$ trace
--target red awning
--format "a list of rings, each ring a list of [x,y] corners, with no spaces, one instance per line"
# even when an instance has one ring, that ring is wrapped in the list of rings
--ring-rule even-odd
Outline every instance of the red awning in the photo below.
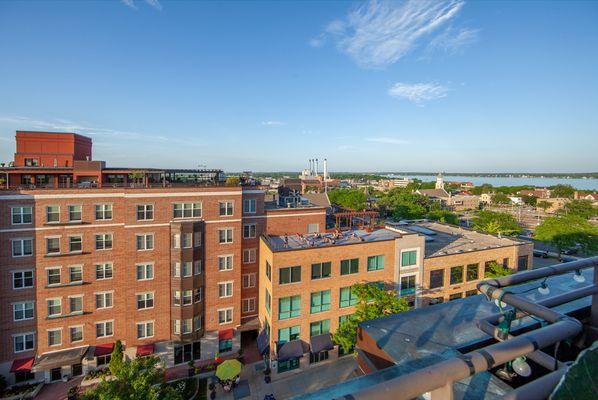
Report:
[[[33,364],[35,360],[35,357],[29,357],[31,358],[26,358],[14,360],[11,367],[10,371],[11,373],[22,372],[31,371]]]
[[[95,347],[94,353],[94,357],[106,355],[112,353],[112,352],[114,348],[114,343],[109,343],[105,344],[97,345]]]
[[[154,353],[155,347],[153,343],[151,344],[137,346],[136,352],[136,356],[139,357],[146,356],[150,355]]]
[[[225,340],[232,339],[234,334],[234,330],[232,328],[230,329],[223,330],[218,332],[218,336],[219,340]]]

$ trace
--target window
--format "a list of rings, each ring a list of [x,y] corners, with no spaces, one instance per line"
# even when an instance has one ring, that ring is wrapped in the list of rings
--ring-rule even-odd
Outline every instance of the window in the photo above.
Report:
[[[353,317],[353,314],[345,314],[347,315],[343,315],[339,316],[339,326],[343,324],[346,320],[348,320]]]
[[[192,332],[192,319],[184,319],[181,321],[182,325],[181,326],[182,334],[188,334]]]
[[[26,158],[24,159],[25,163],[25,166],[31,167],[29,166],[35,166],[35,167],[39,166],[39,160],[34,158]]]
[[[470,290],[465,292],[465,297],[469,297],[474,296],[478,294],[478,292],[475,288],[474,290]]]
[[[68,208],[69,222],[81,222],[82,220],[82,206],[80,205],[68,205]]]
[[[104,322],[100,322],[96,323],[96,338],[106,337],[114,335],[113,334],[113,321],[102,321]]]
[[[183,233],[181,234],[182,244],[182,248],[192,248],[193,246],[193,237],[192,233]]]
[[[242,312],[245,313],[254,312],[255,310],[255,298],[246,298],[242,300]]]
[[[74,252],[81,252],[82,250],[82,237],[80,236],[69,236],[69,252],[73,253]],[[58,251],[59,253],[59,248]]]
[[[141,293],[136,295],[137,307],[138,310],[149,309],[154,307],[154,293],[152,292],[147,292],[145,293]]]
[[[310,311],[312,314],[330,310],[331,306],[331,290],[322,291],[311,293],[311,306]]]
[[[113,304],[113,293],[111,292],[101,292],[95,294],[96,302],[96,309],[112,308]]]
[[[223,283],[218,283],[219,294],[219,298],[230,297],[233,295],[233,282],[221,282]]]
[[[83,297],[82,295],[78,295],[76,296],[69,296],[69,311],[71,314],[78,313],[82,313],[83,311]]]
[[[409,276],[402,276],[400,282],[400,295],[403,296],[411,295],[415,294],[416,288],[416,275],[411,275]]]
[[[257,262],[256,261],[256,251],[255,247],[250,249],[244,249],[243,252],[243,264],[248,264]]]
[[[341,275],[353,274],[358,272],[359,263],[359,259],[355,258],[355,259],[342,260],[341,263]]]
[[[317,223],[311,223],[307,225],[307,230],[308,234],[318,233],[319,231],[319,224]]]
[[[201,287],[199,288],[194,289],[194,302],[197,303],[202,301],[202,289]]]
[[[222,353],[228,352],[232,351],[233,344],[232,343],[232,339],[222,339],[224,340],[219,340],[219,352]]]
[[[34,333],[25,333],[21,334],[13,335],[13,342],[14,352],[17,353],[25,351],[29,351],[34,349]]]
[[[60,329],[53,329],[47,331],[48,335],[48,346],[56,346],[61,345],[62,342],[61,337],[62,330]]]
[[[279,299],[279,317],[278,315],[279,320],[300,316],[301,304],[301,296],[292,296]]]
[[[13,271],[13,289],[33,288],[33,270],[27,270],[25,271]]]
[[[432,289],[442,287],[444,286],[444,270],[440,269],[441,270],[436,270],[430,271],[430,288]]]
[[[192,276],[193,272],[193,263],[191,262],[184,262],[182,263],[182,267],[181,274],[182,272],[182,277],[188,277]]]
[[[233,210],[233,202],[231,201],[222,201],[220,202],[219,203],[219,215],[222,216],[232,216],[234,211]]]
[[[47,307],[48,315],[49,317],[54,316],[60,315],[61,313],[61,298],[55,298],[53,299],[47,299]]]
[[[178,249],[181,247],[180,239],[180,234],[174,234],[173,237],[173,248]]]
[[[279,268],[279,284],[297,283],[301,281],[301,266],[293,266],[291,267]]]
[[[147,321],[149,322],[145,322],[137,323],[137,338],[139,339],[143,339],[153,337],[154,333],[154,322],[152,321]]]
[[[136,247],[138,251],[151,250],[153,249],[154,245],[154,234],[137,234],[136,237]]]
[[[193,317],[193,326],[196,332],[201,330],[202,328],[202,316],[200,315],[198,315]]]
[[[486,261],[484,266],[485,274],[488,274],[492,265],[496,263],[496,261],[494,260],[490,261]]]
[[[355,293],[353,292],[352,287],[342,287],[344,288],[340,288],[340,302],[339,306],[342,308],[352,306],[358,303],[358,299]]]
[[[177,306],[181,306],[181,292],[179,291],[174,291],[173,296],[173,305]]]
[[[33,239],[13,239],[12,242],[12,257],[16,257],[31,256],[33,253]]]
[[[13,225],[24,224],[28,224],[32,223],[32,207],[11,207],[12,223]]]
[[[98,220],[111,220],[112,218],[112,204],[96,204],[95,207],[95,219]]]
[[[113,264],[111,263],[103,263],[101,264],[97,264],[95,265],[96,273],[96,278],[97,280],[106,279],[111,279],[113,276]]]
[[[221,255],[223,256],[218,256],[218,267],[219,271],[223,271],[232,270],[233,268],[233,255]]]
[[[58,266],[54,268],[49,268],[46,270],[47,276],[48,285],[53,285],[60,284],[61,282],[61,270]]]
[[[224,228],[218,230],[219,234],[219,243],[222,244],[232,243],[233,241],[233,228]]]
[[[452,301],[460,299],[463,297],[463,293],[454,293],[456,294],[451,294],[449,297],[449,301]]]
[[[247,274],[243,274],[242,277],[242,287],[245,288],[251,288],[256,286],[256,274],[254,273],[249,273]]]
[[[256,224],[245,224],[243,227],[243,238],[246,239],[255,238],[256,236]]]
[[[194,261],[194,274],[197,275],[201,274],[202,270],[202,265],[201,260],[196,260],[198,261]]]
[[[202,216],[202,203],[175,203],[173,206],[173,214],[174,218],[198,218]]]
[[[267,260],[266,263],[266,270],[265,272],[267,277],[270,282],[271,280],[271,266],[269,262]]]
[[[148,263],[144,264],[137,264],[136,267],[136,274],[137,280],[150,280],[154,278],[153,269],[154,265],[151,263]]]
[[[477,280],[479,276],[479,264],[475,263],[476,264],[468,264],[466,268],[466,280],[468,281]]]
[[[46,254],[59,254],[60,252],[60,238],[58,237],[52,237],[50,238],[46,238]]]
[[[367,262],[367,270],[370,271],[380,270],[384,269],[384,255],[378,255],[376,256],[372,256],[368,257]]]
[[[98,367],[102,366],[107,365],[110,363],[111,358],[111,354],[106,354],[108,355],[97,356],[96,359],[96,366]]]
[[[298,326],[293,326],[279,329],[278,334],[278,342],[282,344],[283,343],[295,340],[298,340],[300,337],[300,326],[296,325]]]
[[[463,266],[457,266],[455,267],[451,267],[450,272],[450,283],[451,285],[463,283]]]
[[[408,266],[413,266],[417,264],[417,250],[411,250],[409,251],[403,251],[401,254],[401,266],[405,267]]]
[[[13,304],[13,320],[18,321],[29,320],[34,318],[34,302],[21,302]]]
[[[518,263],[517,270],[520,271],[526,270],[528,269],[528,265],[529,257],[526,255],[522,256],[519,256],[518,259]]]
[[[503,258],[502,266],[505,268],[508,268],[509,266],[509,258]]]
[[[182,305],[184,306],[191,305],[193,301],[193,291],[189,289],[187,290],[183,290],[182,293]]]
[[[197,231],[193,233],[194,245],[194,247],[200,247],[202,239],[201,241],[202,236],[201,232]]]
[[[318,321],[310,323],[310,336],[315,336],[325,334],[330,332],[330,321],[331,320],[328,319],[324,320]]]
[[[137,220],[140,221],[144,221],[153,220],[154,212],[154,208],[153,204],[139,204],[141,205],[137,205]]]
[[[233,308],[225,308],[227,309],[222,309],[218,310],[218,318],[219,324],[224,324],[231,323],[233,319]]]
[[[112,249],[112,244],[113,238],[112,234],[96,234],[95,237],[95,246],[96,250],[103,250]]]
[[[46,206],[46,222],[49,223],[56,223],[60,222],[60,210],[59,206],[55,205],[49,205],[51,206]]]
[[[82,341],[83,339],[83,326],[73,326],[69,328],[70,334],[70,339],[71,343],[76,342]]]
[[[69,266],[69,274],[70,282],[73,283],[79,283],[83,281],[83,267],[84,266],[80,265]]]
[[[272,299],[270,293],[266,287],[265,292],[265,307],[269,315],[271,312],[271,301]]]
[[[245,199],[243,202],[243,212],[249,214],[256,213],[256,199]]]
[[[312,264],[311,267],[311,279],[319,279],[326,278],[331,276],[331,262],[323,262],[325,263],[320,263]]]

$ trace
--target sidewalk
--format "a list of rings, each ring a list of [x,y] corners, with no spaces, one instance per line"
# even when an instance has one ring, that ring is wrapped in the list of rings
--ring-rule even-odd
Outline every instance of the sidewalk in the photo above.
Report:
[[[83,379],[83,377],[78,377],[65,382],[57,382],[44,385],[40,392],[35,398],[37,400],[63,400],[67,398],[67,394],[69,389],[74,386],[79,385]]]

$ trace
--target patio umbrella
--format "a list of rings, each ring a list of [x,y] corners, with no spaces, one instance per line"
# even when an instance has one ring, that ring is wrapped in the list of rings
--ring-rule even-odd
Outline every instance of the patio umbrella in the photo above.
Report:
[[[216,370],[216,376],[222,381],[231,380],[235,378],[236,376],[240,374],[242,368],[242,364],[238,360],[234,359],[230,359],[225,361],[219,365]]]

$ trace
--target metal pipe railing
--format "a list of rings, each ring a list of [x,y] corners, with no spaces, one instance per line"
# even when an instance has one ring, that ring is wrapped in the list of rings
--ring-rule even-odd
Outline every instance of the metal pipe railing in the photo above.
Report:
[[[515,389],[504,396],[503,399],[508,400],[544,400],[548,398],[564,374],[568,371],[568,367],[559,369]]]

